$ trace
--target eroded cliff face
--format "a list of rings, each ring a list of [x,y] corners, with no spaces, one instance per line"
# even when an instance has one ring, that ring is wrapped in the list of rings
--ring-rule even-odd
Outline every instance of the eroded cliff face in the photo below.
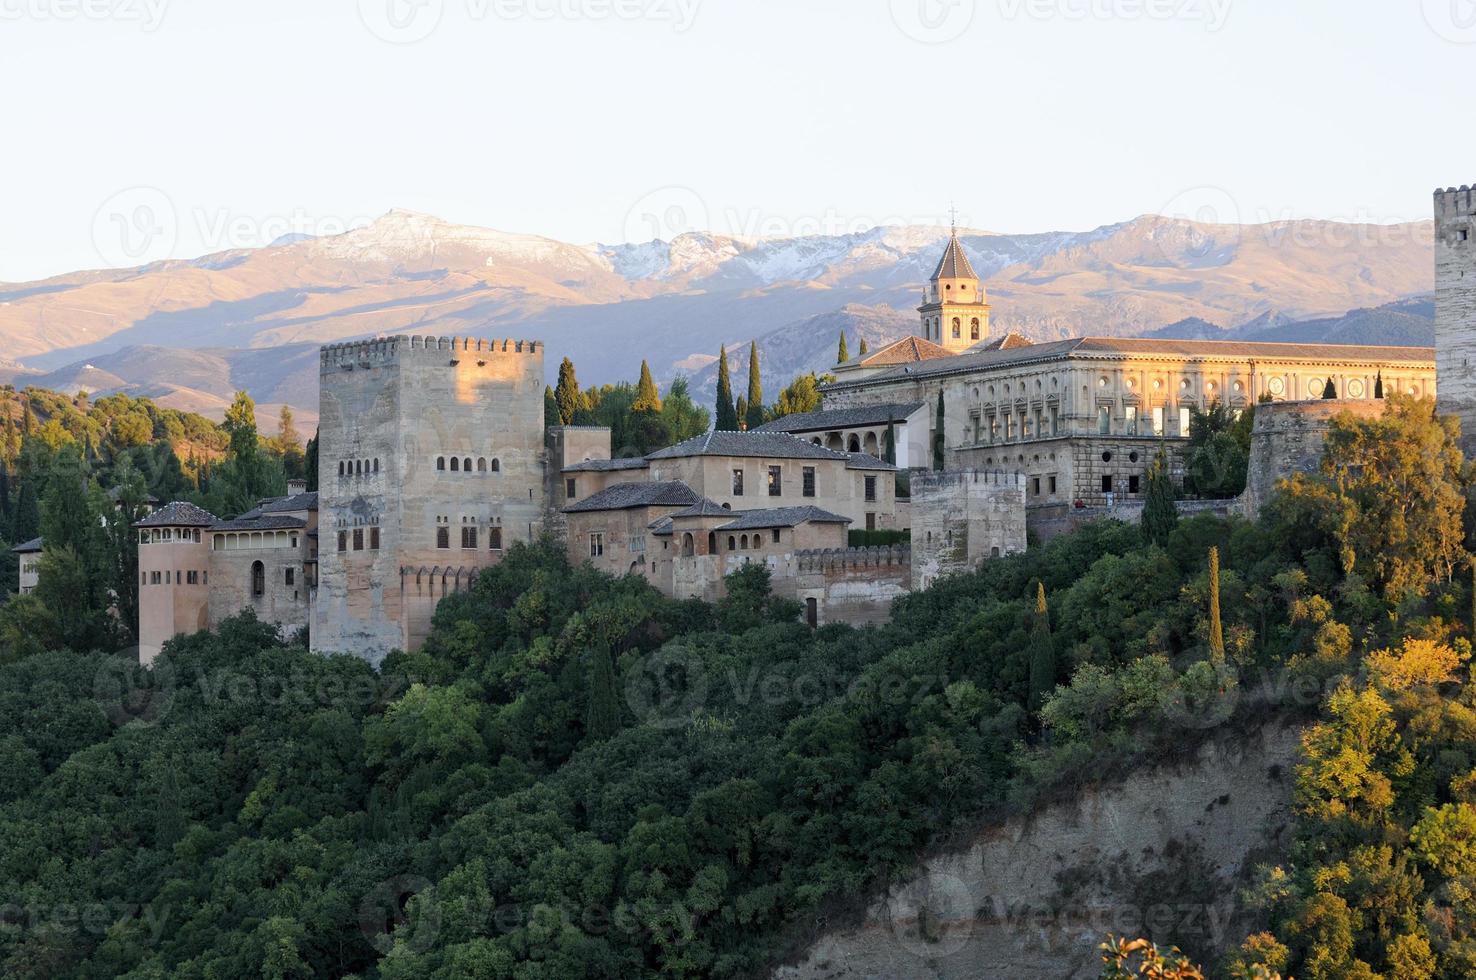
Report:
[[[1289,837],[1293,772],[1297,760],[1298,730],[1273,723],[1253,732],[1204,744],[1191,763],[1135,773],[1121,781],[986,830],[966,849],[929,858],[916,876],[872,903],[863,926],[823,935],[797,963],[774,971],[773,980],[828,980],[878,977],[894,980],[1097,977],[1101,965],[1095,947],[1108,932],[1176,944],[1204,963],[1243,940],[1247,924],[1237,920],[1235,896],[1257,864],[1280,859]]]

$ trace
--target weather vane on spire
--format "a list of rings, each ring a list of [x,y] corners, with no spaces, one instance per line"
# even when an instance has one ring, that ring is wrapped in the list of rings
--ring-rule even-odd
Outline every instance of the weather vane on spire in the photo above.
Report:
[[[950,222],[952,231],[956,234],[956,226],[957,210],[952,201],[950,203]]]

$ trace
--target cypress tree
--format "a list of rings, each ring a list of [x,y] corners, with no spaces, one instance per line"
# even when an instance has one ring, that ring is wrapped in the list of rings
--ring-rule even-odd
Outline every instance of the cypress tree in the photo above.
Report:
[[[1147,487],[1141,521],[1145,533],[1150,542],[1164,545],[1177,524],[1178,514],[1174,499],[1174,489],[1168,471],[1167,456],[1161,444],[1154,460],[1147,470]]]
[[[1038,581],[1033,628],[1030,643],[1028,666],[1029,705],[1030,711],[1038,711],[1045,697],[1054,689],[1056,668],[1054,647],[1050,632],[1048,609],[1043,582]]]
[[[739,396],[735,408],[735,416],[738,420],[738,429],[747,429],[746,420],[748,416],[749,407],[745,396]]]
[[[944,452],[945,444],[945,409],[943,392],[940,388],[937,400],[935,429],[933,441],[933,470],[942,471],[945,467],[945,456]]]
[[[1381,370],[1381,368],[1376,376],[1373,394],[1373,398],[1380,400],[1384,399],[1384,393]]]
[[[737,431],[738,421],[733,396],[725,345],[720,350],[719,368],[714,423],[714,429],[721,431]]]
[[[837,363],[843,363],[849,360],[849,355],[846,337],[843,329],[840,334],[837,357]]]
[[[33,480],[26,479],[21,482],[12,525],[12,533],[16,543],[23,543],[39,535],[39,505],[36,495]]]
[[[587,738],[594,740],[603,740],[616,734],[620,729],[619,707],[612,661],[609,652],[600,646],[590,651],[591,662],[590,666],[586,729]]]
[[[746,422],[746,427],[751,430],[763,424],[763,394],[758,351],[756,341],[752,341],[750,348],[748,387],[746,399],[747,405],[746,412],[740,412]]]
[[[581,404],[580,392],[574,366],[570,358],[566,357],[561,361],[554,397],[557,404],[560,424],[569,425],[573,423]]]
[[[888,423],[884,440],[883,457],[884,461],[892,465],[896,466],[896,446],[895,423],[894,419],[889,415]]]
[[[631,407],[631,411],[660,412],[661,408],[661,400],[650,370],[647,361],[643,359],[635,397]]]
[[[1220,600],[1220,575],[1218,547],[1212,546],[1209,550],[1208,586],[1209,592],[1209,643],[1212,662],[1218,666],[1223,664],[1225,659],[1225,649],[1221,617]]]
[[[864,358],[869,352],[868,344],[865,338],[861,338],[858,350],[858,356]]]
[[[1330,376],[1326,381],[1321,396],[1324,399],[1335,399],[1338,397],[1336,387],[1332,378]]]

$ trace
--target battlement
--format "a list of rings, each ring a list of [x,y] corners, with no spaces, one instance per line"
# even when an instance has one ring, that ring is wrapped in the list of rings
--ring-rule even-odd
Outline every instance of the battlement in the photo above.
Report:
[[[394,362],[402,352],[429,351],[447,353],[497,354],[502,353],[540,355],[544,351],[542,342],[533,340],[493,339],[458,337],[439,337],[419,335],[396,335],[365,340],[325,345],[320,349],[321,368],[339,367],[346,368],[379,366]]]
[[[1476,185],[1462,185],[1459,187],[1437,188],[1434,193],[1435,213],[1437,221],[1460,217],[1476,215]]]
[[[977,486],[981,488],[1025,489],[1025,474],[994,469],[961,469],[942,471],[913,471],[910,478],[910,487],[914,498],[923,493],[950,490],[962,485]]]
[[[800,573],[822,573],[848,570],[911,566],[911,547],[907,543],[887,546],[855,547],[840,549],[807,549],[794,551],[794,557]]]

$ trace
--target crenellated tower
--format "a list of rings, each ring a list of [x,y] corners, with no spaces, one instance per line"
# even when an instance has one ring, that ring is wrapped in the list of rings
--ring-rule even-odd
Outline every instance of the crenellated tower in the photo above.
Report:
[[[922,304],[918,309],[921,319],[921,336],[955,353],[961,353],[989,338],[989,307],[982,284],[972,267],[959,241],[955,226],[952,230],[947,246],[924,291]]]
[[[1468,457],[1476,456],[1476,186],[1463,185],[1458,188],[1437,189],[1434,194],[1435,248],[1437,400],[1440,412],[1458,416],[1462,430],[1461,446]]]

